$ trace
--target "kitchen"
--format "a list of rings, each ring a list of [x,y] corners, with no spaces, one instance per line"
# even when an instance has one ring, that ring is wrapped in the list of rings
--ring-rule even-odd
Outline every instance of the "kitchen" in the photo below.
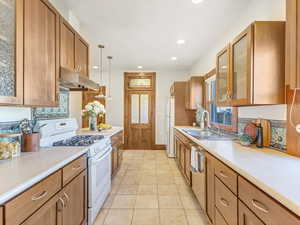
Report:
[[[36,225],[40,224],[91,225],[195,225],[300,225],[300,125],[298,55],[299,4],[297,0],[198,0],[141,2],[137,0],[117,2],[108,2],[92,0],[84,2],[49,0],[0,0],[0,161],[0,225]]]

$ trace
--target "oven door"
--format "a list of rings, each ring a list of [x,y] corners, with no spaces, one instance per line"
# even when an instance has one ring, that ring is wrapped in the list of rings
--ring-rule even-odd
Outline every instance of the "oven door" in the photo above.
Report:
[[[99,208],[100,209],[111,190],[111,152],[112,150],[111,145],[104,150],[93,157],[89,158],[88,175],[88,184],[89,188],[88,199],[88,205],[90,208],[94,207],[98,209]]]

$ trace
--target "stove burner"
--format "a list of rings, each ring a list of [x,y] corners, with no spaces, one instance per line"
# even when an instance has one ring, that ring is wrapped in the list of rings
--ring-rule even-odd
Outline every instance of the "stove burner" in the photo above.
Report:
[[[89,146],[100,140],[104,138],[104,136],[102,135],[79,135],[65,140],[59,141],[53,143],[53,146]]]

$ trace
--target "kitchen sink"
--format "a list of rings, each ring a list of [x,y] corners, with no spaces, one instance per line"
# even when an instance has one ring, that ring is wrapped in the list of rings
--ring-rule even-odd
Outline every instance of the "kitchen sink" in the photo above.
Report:
[[[217,140],[224,141],[230,141],[234,140],[234,138],[227,136],[219,135],[215,133],[208,130],[204,130],[188,129],[182,129],[183,131],[189,135],[190,135],[197,139],[202,140],[214,140],[219,141]]]

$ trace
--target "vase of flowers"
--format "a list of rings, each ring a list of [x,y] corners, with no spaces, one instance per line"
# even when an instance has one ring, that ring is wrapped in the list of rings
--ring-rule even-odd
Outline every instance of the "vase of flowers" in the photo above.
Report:
[[[92,131],[96,131],[97,129],[97,119],[99,115],[104,115],[106,111],[104,105],[97,101],[95,101],[87,104],[83,110],[82,109],[83,116],[88,117],[89,117],[89,129]]]

